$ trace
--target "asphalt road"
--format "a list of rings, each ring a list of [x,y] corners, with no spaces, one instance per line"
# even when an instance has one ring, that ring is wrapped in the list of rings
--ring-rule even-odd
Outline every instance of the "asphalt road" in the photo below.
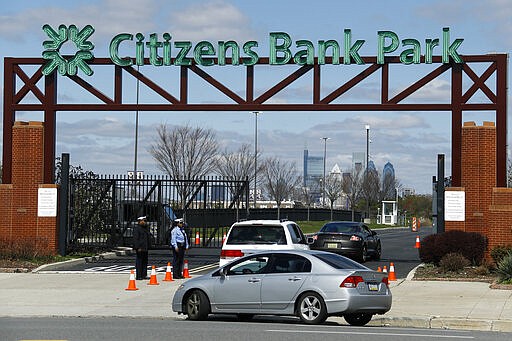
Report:
[[[432,227],[422,227],[419,232],[412,232],[408,229],[396,229],[394,228],[377,230],[382,242],[382,256],[380,261],[369,260],[363,265],[376,270],[380,265],[381,269],[385,266],[389,269],[391,261],[394,263],[395,271],[397,278],[405,278],[410,271],[420,263],[418,249],[414,248],[417,235],[421,238],[432,233]],[[134,268],[135,260],[135,256],[129,254],[112,257],[97,258],[89,262],[80,262],[64,263],[56,267],[52,267],[52,271],[87,272],[127,273]],[[191,274],[202,274],[217,266],[219,261],[220,249],[216,248],[192,248],[187,252],[186,257],[189,263],[189,269]],[[171,250],[168,249],[164,250],[150,250],[148,266],[154,265],[158,273],[165,273],[168,262],[172,262]]]
[[[78,341],[82,340],[93,341],[116,340],[218,340],[229,341],[248,340],[309,341],[313,339],[332,340],[367,341],[380,340],[411,340],[424,341],[439,338],[445,340],[474,340],[489,341],[512,339],[511,333],[433,329],[418,329],[379,327],[356,327],[341,325],[334,321],[319,325],[311,326],[300,324],[296,318],[287,317],[256,317],[252,322],[239,322],[234,317],[224,316],[199,322],[180,319],[112,318],[0,318],[0,339],[5,341],[24,340],[71,340]]]

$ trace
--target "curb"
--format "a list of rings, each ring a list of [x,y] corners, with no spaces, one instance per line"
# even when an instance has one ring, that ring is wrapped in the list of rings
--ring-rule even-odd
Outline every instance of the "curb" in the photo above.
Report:
[[[487,320],[471,319],[451,318],[435,316],[427,317],[384,317],[374,317],[368,324],[369,326],[388,327],[404,327],[415,328],[438,329],[463,330],[489,331],[500,332],[512,332],[512,320]]]

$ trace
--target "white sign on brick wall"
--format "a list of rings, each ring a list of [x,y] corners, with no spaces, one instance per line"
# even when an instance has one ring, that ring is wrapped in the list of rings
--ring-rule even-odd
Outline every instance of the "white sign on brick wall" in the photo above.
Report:
[[[57,188],[38,188],[38,217],[57,217]]]
[[[465,221],[465,191],[445,191],[445,221]]]

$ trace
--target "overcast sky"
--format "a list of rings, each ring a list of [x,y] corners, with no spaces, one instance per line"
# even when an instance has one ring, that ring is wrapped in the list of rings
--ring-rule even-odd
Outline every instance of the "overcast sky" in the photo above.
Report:
[[[402,39],[412,38],[424,43],[426,39],[442,38],[443,27],[449,27],[451,40],[464,39],[457,51],[462,55],[478,55],[496,52],[509,53],[512,46],[512,2],[508,0],[396,1],[357,2],[351,1],[254,1],[200,0],[178,1],[169,0],[43,1],[18,0],[3,3],[0,12],[0,56],[5,57],[41,57],[42,41],[49,39],[41,29],[45,23],[56,29],[60,24],[82,26],[91,25],[96,29],[90,40],[94,43],[94,57],[107,57],[110,40],[119,33],[142,33],[148,38],[151,33],[170,33],[173,40],[200,41],[236,40],[240,45],[249,40],[258,40],[260,57],[268,57],[269,32],[287,32],[294,42],[301,39],[313,41],[334,39],[343,44],[343,29],[351,29],[353,42],[358,39],[366,40],[359,53],[363,56],[375,56],[377,52],[377,31],[393,31]],[[337,164],[344,171],[350,171],[353,152],[364,152],[366,148],[366,124],[370,125],[370,157],[380,171],[388,160],[394,165],[396,175],[403,187],[412,187],[419,193],[430,193],[432,176],[437,174],[437,154],[446,154],[446,175],[451,173],[451,112],[264,112],[258,118],[258,144],[263,156],[276,156],[296,163],[298,172],[302,172],[303,149],[307,147],[311,155],[322,156],[324,149],[322,137],[329,137],[327,144],[327,169]],[[135,112],[60,112],[57,116],[57,154],[70,153],[72,164],[103,174],[124,174],[134,166]],[[138,169],[148,174],[161,174],[147,149],[155,140],[157,126],[161,124],[198,126],[215,129],[223,148],[236,149],[243,143],[254,144],[254,114],[247,112],[139,112]],[[430,83],[413,97],[412,101],[449,103],[450,97],[449,74]],[[392,72],[390,88],[396,92],[411,84],[430,69],[424,65],[402,65]],[[272,99],[272,103],[305,103],[311,98],[311,83],[306,80],[295,83]],[[349,103],[373,103],[380,97],[379,77],[371,78],[364,84],[350,91],[345,100]],[[298,67],[267,66],[256,78],[256,93],[262,93]],[[206,70],[231,86],[244,90],[243,67],[225,66]],[[61,77],[59,81],[59,103],[89,102],[89,98]],[[323,78],[322,94],[336,89],[336,77],[349,78],[363,70],[355,66],[330,66],[344,69],[342,73],[337,69]],[[191,78],[190,92],[191,102],[217,101],[219,93]],[[112,94],[111,74],[95,69],[93,77],[105,93]],[[496,121],[492,112],[465,112],[462,121],[474,121],[480,125],[485,121]],[[168,91],[177,96],[179,68],[166,67]],[[43,120],[41,113],[17,112],[16,120]],[[135,101],[136,84],[126,80],[124,97]],[[140,103],[151,103],[155,98],[142,86],[138,95]],[[160,69],[146,65],[140,70],[149,77],[162,77]],[[487,84],[493,90],[495,79],[491,78]],[[122,51],[132,56],[134,51]],[[433,55],[440,55],[439,48]],[[507,140],[510,146],[510,133]]]

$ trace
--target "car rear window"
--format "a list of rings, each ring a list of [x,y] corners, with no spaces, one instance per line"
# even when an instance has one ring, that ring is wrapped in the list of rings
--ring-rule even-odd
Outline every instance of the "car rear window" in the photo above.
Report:
[[[282,244],[286,245],[286,239],[284,230],[282,226],[272,226],[265,225],[261,226],[234,226],[232,229],[226,242],[226,244],[235,244],[239,245],[246,244]]]
[[[357,225],[339,224],[333,223],[328,223],[321,228],[320,232],[324,232],[345,233],[355,233],[359,230]]]
[[[332,253],[327,253],[323,254],[315,254],[313,255],[326,263],[331,266],[337,269],[367,269],[366,267],[352,260],[342,256]]]

